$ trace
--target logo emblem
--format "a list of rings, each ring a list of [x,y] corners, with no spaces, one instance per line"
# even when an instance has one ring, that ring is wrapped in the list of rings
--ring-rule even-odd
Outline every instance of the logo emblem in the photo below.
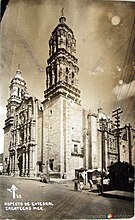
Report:
[[[14,200],[17,196],[17,198],[21,198],[21,195],[17,195],[16,192],[18,189],[15,185],[12,185],[10,189],[7,189],[7,191],[11,192],[13,194],[13,198]]]

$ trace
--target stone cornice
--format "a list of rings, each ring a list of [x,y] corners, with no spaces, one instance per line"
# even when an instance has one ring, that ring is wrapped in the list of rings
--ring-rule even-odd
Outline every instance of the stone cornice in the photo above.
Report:
[[[62,48],[58,49],[50,58],[49,57],[47,61],[48,65],[52,62],[53,62],[54,59],[54,61],[59,57],[60,57],[61,54],[62,56],[62,57],[67,59],[68,61],[70,58],[71,61],[76,63],[77,65],[78,59],[70,53],[65,50],[64,48]]]

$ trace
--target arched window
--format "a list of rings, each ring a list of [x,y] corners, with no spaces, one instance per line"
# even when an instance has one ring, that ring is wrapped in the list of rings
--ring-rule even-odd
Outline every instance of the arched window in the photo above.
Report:
[[[65,81],[68,83],[68,75],[69,71],[67,66],[66,69]]]
[[[55,65],[54,68],[55,80],[55,85],[57,82],[57,65]]]
[[[21,97],[22,97],[24,93],[22,88],[21,90]]]
[[[73,86],[74,82],[74,72],[72,72],[72,78],[71,83]]]
[[[52,74],[51,72],[49,78],[50,76],[50,87],[52,84]]]
[[[18,97],[20,94],[20,89],[18,87]]]

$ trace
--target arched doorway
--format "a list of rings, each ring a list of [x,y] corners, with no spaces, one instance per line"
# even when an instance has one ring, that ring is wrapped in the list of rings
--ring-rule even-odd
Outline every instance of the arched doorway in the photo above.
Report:
[[[19,176],[22,176],[22,172],[23,164],[23,156],[21,154],[18,159],[18,163],[19,171]]]

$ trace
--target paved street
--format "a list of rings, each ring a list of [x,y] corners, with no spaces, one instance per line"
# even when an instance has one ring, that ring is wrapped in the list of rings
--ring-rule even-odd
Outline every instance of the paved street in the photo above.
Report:
[[[55,183],[47,184],[39,182],[40,181],[21,179],[23,178],[8,177],[0,176],[0,180],[1,210],[1,218],[4,219],[51,219],[87,219],[106,218],[106,214],[112,214],[114,218],[129,218],[133,216],[133,201],[126,201],[118,199],[101,197],[97,193],[89,192],[86,190],[75,192],[73,189],[73,183],[67,183],[63,184]],[[14,185],[18,190],[15,191],[15,199],[13,199],[13,188],[10,187]]]

